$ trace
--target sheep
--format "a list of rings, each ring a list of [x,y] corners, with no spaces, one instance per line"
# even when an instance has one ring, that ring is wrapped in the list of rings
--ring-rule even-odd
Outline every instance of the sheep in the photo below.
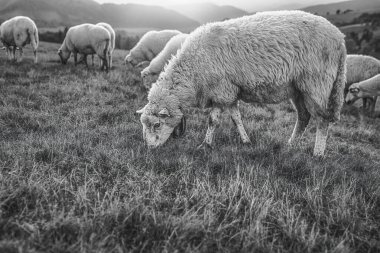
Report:
[[[134,66],[143,61],[151,61],[154,57],[160,53],[165,46],[168,41],[174,36],[182,32],[175,30],[164,30],[160,31],[150,31],[143,35],[142,37],[136,45],[136,46],[131,49],[129,53],[125,58],[125,63]]]
[[[275,11],[273,12],[264,12],[225,21],[205,24],[191,33],[178,52],[169,62],[148,93],[148,103],[141,109],[135,112],[140,115],[143,131],[143,137],[149,148],[155,148],[165,143],[172,134],[174,137],[183,135],[186,128],[186,115],[191,107],[211,107],[205,139],[198,148],[211,147],[214,132],[219,122],[219,116],[223,110],[228,110],[237,128],[243,143],[250,143],[250,139],[245,130],[238,107],[238,100],[250,103],[278,103],[289,98],[297,111],[297,121],[288,143],[291,144],[303,134],[312,116],[316,117],[318,122],[314,150],[314,156],[323,156],[330,122],[337,122],[340,118],[340,111],[343,104],[343,94],[345,82],[346,62],[346,48],[343,34],[325,18],[301,11]]]
[[[111,38],[110,51],[109,59],[108,60],[110,70],[112,67],[112,55],[115,48],[115,32],[112,27],[112,26],[106,23],[102,22],[95,24],[101,26],[107,29],[110,34]],[[87,55],[83,54],[82,53],[80,60],[78,61],[83,61],[87,67]],[[92,65],[94,65],[94,54],[91,55],[92,59]],[[102,61],[100,58],[100,66],[102,65]]]
[[[170,59],[177,51],[185,40],[187,38],[188,34],[181,34],[183,33],[176,35],[169,40],[162,51],[150,62],[149,66],[144,69],[141,73],[141,76],[143,80],[143,83],[146,88],[150,88],[151,84],[157,80],[159,74],[163,69],[165,65]]]
[[[380,73],[380,61],[373,57],[364,55],[359,55],[349,54],[346,61],[347,65],[346,83],[345,88],[345,92],[344,96],[346,97],[350,86],[354,83],[357,83],[368,79]],[[377,97],[364,97],[363,100],[363,113],[366,108],[368,103],[367,99],[372,101],[371,105],[369,108],[370,114],[374,113]]]
[[[38,31],[37,27],[33,20],[28,17],[22,16],[16,16],[4,22],[0,26],[0,39],[5,47],[9,60],[16,60],[16,54],[15,56],[16,49],[19,49],[20,55],[18,61],[21,62],[23,57],[23,47],[27,44],[31,44],[33,49],[34,57],[34,63],[38,63],[37,54],[37,50],[39,42]]]
[[[378,74],[366,80],[355,83],[354,83],[349,87],[349,91],[345,99],[346,104],[351,104],[355,102],[357,99],[362,98],[369,98],[373,97],[377,98],[380,94],[380,74]]]
[[[110,53],[110,43],[111,37],[109,32],[103,27],[97,25],[89,24],[82,24],[70,28],[67,32],[66,36],[61,46],[58,51],[62,64],[66,64],[68,59],[73,52],[74,56],[74,61],[76,66],[77,62],[77,53],[86,54],[94,54],[96,53],[103,62],[101,69],[105,68],[107,72],[109,68],[108,61]]]

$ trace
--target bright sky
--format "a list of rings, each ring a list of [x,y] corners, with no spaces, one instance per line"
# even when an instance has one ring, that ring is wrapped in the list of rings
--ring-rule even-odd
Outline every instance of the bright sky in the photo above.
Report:
[[[318,4],[322,4],[336,2],[345,1],[343,0],[202,0],[204,1],[198,0],[151,0],[94,0],[100,3],[112,2],[113,3],[134,3],[150,5],[157,5],[165,7],[172,5],[193,3],[196,2],[209,2],[214,3],[220,5],[231,5],[243,9],[247,11],[260,11],[268,9],[274,9],[278,7],[287,6],[294,3],[303,7]]]

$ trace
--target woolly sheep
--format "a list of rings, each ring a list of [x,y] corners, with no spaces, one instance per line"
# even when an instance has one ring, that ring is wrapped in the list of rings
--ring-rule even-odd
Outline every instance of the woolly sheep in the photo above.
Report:
[[[380,74],[378,74],[366,80],[358,82],[353,84],[349,87],[349,91],[346,97],[346,104],[350,104],[354,103],[357,99],[362,98],[375,97],[380,96]]]
[[[9,59],[13,59],[16,60],[16,54],[15,56],[16,49],[19,49],[20,53],[19,61],[21,62],[23,57],[23,47],[27,44],[31,44],[33,49],[34,57],[34,63],[37,63],[37,51],[39,40],[37,27],[33,20],[28,17],[22,16],[16,16],[4,22],[0,25],[0,39],[5,47]]]
[[[176,54],[177,51],[188,36],[188,34],[183,34],[181,33],[171,38],[165,46],[163,50],[151,61],[148,67],[144,69],[141,73],[141,76],[143,80],[143,83],[146,88],[150,88],[151,84],[157,80],[159,74],[164,68],[165,64],[169,61],[172,56]]]
[[[211,146],[214,132],[219,122],[219,117],[223,109],[228,109],[244,143],[250,143],[250,139],[245,130],[238,107],[238,101],[264,103],[278,103],[287,99],[291,100],[297,111],[298,117],[289,144],[302,135],[312,115],[318,119],[314,155],[320,156],[324,155],[329,123],[339,120],[343,100],[343,93],[345,82],[346,62],[346,52],[344,36],[337,28],[324,18],[300,11],[279,11],[275,12],[265,12],[221,22],[209,23],[198,28],[190,34],[176,55],[172,58],[150,90],[148,96],[148,104],[135,113],[142,114],[140,119],[143,127],[143,136],[149,147],[157,147],[165,143],[171,134],[178,137],[184,133],[186,124],[185,116],[191,107],[211,107],[206,136],[200,147]]]
[[[347,66],[346,83],[345,88],[345,98],[349,88],[353,83],[357,83],[368,79],[380,73],[380,61],[373,57],[364,55],[356,55],[352,54],[348,55],[346,60]],[[371,108],[370,106],[369,110],[372,115],[375,108],[377,97],[365,97],[363,100],[363,109],[365,109],[367,102],[367,98],[372,100]]]
[[[175,30],[163,30],[161,31],[150,31],[143,35],[135,47],[131,49],[129,53],[125,58],[125,63],[134,66],[143,61],[151,61],[154,57],[160,53],[170,39],[174,36],[182,32]]]
[[[66,36],[61,46],[58,51],[61,61],[65,65],[72,52],[74,55],[74,60],[77,65],[77,53],[86,54],[84,55],[92,54],[96,53],[103,62],[101,69],[105,68],[108,72],[108,61],[110,53],[110,43],[111,37],[109,32],[103,27],[91,24],[82,24],[70,28],[67,32]]]

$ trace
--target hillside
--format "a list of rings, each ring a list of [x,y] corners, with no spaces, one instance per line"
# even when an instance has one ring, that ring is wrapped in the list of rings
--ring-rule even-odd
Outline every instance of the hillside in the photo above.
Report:
[[[193,30],[199,23],[172,10],[156,6],[149,6],[134,4],[114,5],[116,4],[105,4],[101,5],[92,0],[0,0],[0,22],[17,15],[23,15],[31,17],[37,24],[40,27],[70,26],[82,23],[94,23],[102,21],[110,23],[113,27],[145,27],[162,29],[169,28],[174,28],[185,31]]]
[[[371,12],[380,11],[380,1],[378,0],[350,0],[352,1],[347,1],[329,4],[316,5],[307,7],[302,9],[302,10],[307,11],[313,13],[317,13],[321,15],[326,15],[327,13],[331,14],[335,14],[338,9],[342,13],[346,10],[351,10],[354,12]]]
[[[239,17],[249,14],[245,11],[232,6],[219,6],[214,4],[208,3],[196,3],[194,4],[189,4],[175,5],[171,6],[171,9],[175,10],[183,15],[195,20],[202,24],[209,22],[218,21],[233,18]]]

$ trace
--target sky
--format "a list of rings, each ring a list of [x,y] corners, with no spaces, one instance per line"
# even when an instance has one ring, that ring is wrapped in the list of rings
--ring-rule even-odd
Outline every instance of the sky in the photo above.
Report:
[[[301,7],[300,8],[313,5],[344,1],[345,0],[202,0],[164,0],[94,0],[100,3],[130,3],[134,3],[150,5],[157,5],[165,7],[172,5],[193,3],[196,2],[209,2],[214,3],[220,5],[231,5],[242,9],[250,12],[254,11],[258,11],[271,10],[283,7],[289,6],[289,4],[295,4]]]

